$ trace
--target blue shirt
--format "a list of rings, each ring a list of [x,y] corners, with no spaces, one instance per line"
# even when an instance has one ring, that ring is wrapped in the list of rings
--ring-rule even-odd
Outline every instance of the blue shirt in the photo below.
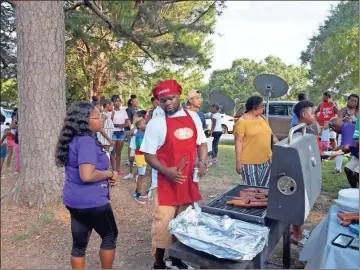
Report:
[[[295,126],[297,125],[299,121],[297,116],[296,115],[294,111],[294,108],[296,104],[292,107],[292,109],[293,115],[291,120],[290,127],[290,128]]]
[[[203,130],[204,129],[206,129],[206,125],[205,114],[199,110],[198,113],[199,116],[202,123]]]

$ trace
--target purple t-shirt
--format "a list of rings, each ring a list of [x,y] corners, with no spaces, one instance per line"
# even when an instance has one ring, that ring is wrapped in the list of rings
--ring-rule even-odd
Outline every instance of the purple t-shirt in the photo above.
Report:
[[[89,183],[83,182],[80,177],[79,170],[79,165],[84,164],[93,164],[97,170],[103,171],[108,169],[109,163],[109,158],[106,152],[98,145],[96,143],[95,139],[90,136],[75,136],[70,143],[68,155],[68,162],[65,168],[65,181],[63,191],[63,203],[68,207],[80,209],[97,207],[109,203],[109,197],[107,184],[108,184],[107,178],[97,182]]]
[[[352,146],[354,146],[355,142],[353,138],[354,133],[355,129],[355,125],[352,123],[344,122],[341,129],[341,145],[343,146],[347,145]]]

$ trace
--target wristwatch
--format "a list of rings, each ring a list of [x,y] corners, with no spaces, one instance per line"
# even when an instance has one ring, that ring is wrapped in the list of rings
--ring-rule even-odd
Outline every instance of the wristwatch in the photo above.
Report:
[[[198,161],[199,163],[203,163],[203,166],[204,164],[207,168],[208,164],[207,161],[203,159],[199,159]]]

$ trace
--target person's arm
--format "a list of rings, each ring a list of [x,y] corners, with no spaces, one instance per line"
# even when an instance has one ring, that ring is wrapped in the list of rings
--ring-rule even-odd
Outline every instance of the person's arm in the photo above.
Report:
[[[111,120],[114,121],[115,110],[113,110],[111,116]],[[115,128],[115,123],[114,126]]]
[[[104,137],[105,137],[105,138],[109,143],[111,146],[113,144],[112,140],[108,135],[103,128],[100,130],[100,134]]]
[[[321,107],[321,103],[319,103],[315,111],[315,119],[318,120],[318,114],[320,111]]]
[[[80,179],[84,182],[97,182],[106,179],[112,179],[116,181],[118,176],[117,172],[113,172],[109,170],[100,171],[96,169],[97,159],[98,159],[97,154],[97,145],[95,139],[89,136],[80,136],[77,142],[77,148],[78,152],[77,161],[78,162]]]
[[[197,146],[197,151],[199,160],[198,164],[199,170],[199,174],[198,172],[199,177],[201,177],[205,175],[207,170],[207,164],[208,150],[207,145],[206,143],[202,143],[202,144]]]
[[[337,113],[338,118],[343,119],[344,117],[344,109],[340,109]]]
[[[80,177],[83,182],[96,182],[101,181],[105,179],[109,179],[115,177],[116,177],[117,172],[113,172],[109,170],[104,171],[96,170],[95,166],[91,164],[81,164],[80,166],[79,164],[79,169]]]
[[[10,129],[5,129],[4,132],[4,134],[0,140],[0,144],[4,143],[3,142],[7,137],[10,132]]]
[[[213,118],[212,119],[211,134],[213,133],[215,128],[217,119]]]
[[[241,157],[243,145],[243,142],[244,136],[240,135],[241,134],[236,134],[235,137],[235,150],[236,166],[236,170],[239,174],[242,173],[242,168]]]

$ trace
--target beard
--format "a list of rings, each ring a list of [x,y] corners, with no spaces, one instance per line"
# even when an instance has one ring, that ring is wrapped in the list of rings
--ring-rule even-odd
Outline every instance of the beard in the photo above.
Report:
[[[164,109],[165,113],[169,116],[173,115],[178,111],[179,111],[181,107],[179,105],[177,108],[167,109],[169,110]]]

